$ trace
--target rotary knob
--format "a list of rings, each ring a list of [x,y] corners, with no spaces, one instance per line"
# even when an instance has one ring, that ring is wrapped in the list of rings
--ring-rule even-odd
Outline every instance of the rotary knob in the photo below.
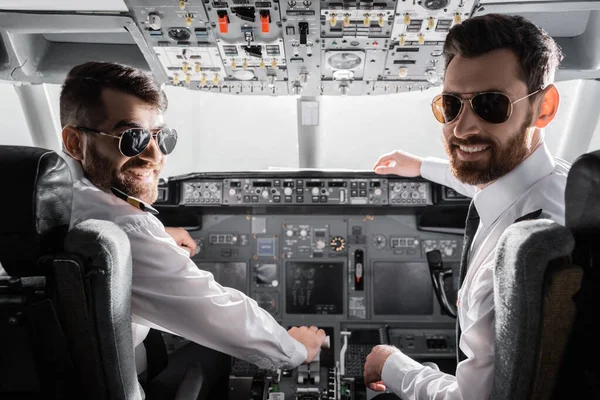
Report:
[[[382,249],[385,248],[387,241],[386,237],[382,235],[378,235],[373,238],[373,243],[374,247],[378,249]]]
[[[269,196],[269,192],[266,190],[265,189],[262,193],[262,197],[265,199],[267,199]]]
[[[343,251],[345,247],[345,240],[341,237],[337,236],[332,238],[330,242],[330,246],[334,251],[339,252]]]
[[[444,254],[447,256],[452,256],[453,254],[453,249],[450,247],[445,247],[444,250]]]
[[[286,234],[288,237],[292,237],[294,234],[293,230],[289,229],[290,230],[287,230]]]
[[[314,196],[318,196],[319,194],[319,189],[316,187],[315,186],[312,190],[312,195]]]
[[[288,187],[287,186],[284,190],[284,194],[287,196],[291,196],[293,192],[292,188]]]
[[[229,193],[230,196],[235,196],[237,194],[237,190],[233,188],[230,188]]]
[[[375,196],[381,196],[382,192],[383,191],[379,188],[376,188],[374,192]]]
[[[318,250],[322,250],[324,249],[326,245],[324,241],[322,240],[318,240],[315,245],[316,249]]]

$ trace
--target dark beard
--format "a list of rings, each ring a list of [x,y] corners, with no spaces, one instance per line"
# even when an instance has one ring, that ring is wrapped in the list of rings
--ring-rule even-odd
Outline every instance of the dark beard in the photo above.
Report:
[[[156,173],[152,183],[145,184],[137,181],[123,173],[133,168],[147,168],[153,166],[140,158],[131,158],[118,170],[105,158],[98,154],[97,150],[92,142],[87,146],[85,158],[86,162],[83,168],[86,176],[93,184],[106,193],[111,193],[111,187],[114,187],[130,196],[137,198],[149,204],[153,204],[157,200],[158,194],[158,183],[159,177]]]
[[[444,141],[445,148],[450,160],[450,165],[453,175],[460,181],[466,184],[473,185],[482,185],[493,181],[503,176],[514,169],[526,157],[529,147],[529,141],[528,128],[533,114],[529,112],[524,122],[517,133],[513,135],[506,145],[502,148],[498,148],[497,144],[493,141],[477,135],[466,140],[462,140],[452,136],[452,142]],[[485,145],[489,146],[488,152],[490,152],[489,161],[463,161],[459,159],[456,154],[458,145]]]

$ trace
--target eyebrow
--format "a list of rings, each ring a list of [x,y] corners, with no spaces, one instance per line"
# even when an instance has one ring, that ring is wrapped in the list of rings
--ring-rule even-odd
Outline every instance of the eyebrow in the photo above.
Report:
[[[111,131],[115,132],[114,131],[124,127],[129,128],[144,128],[140,124],[132,120],[120,120],[112,127]],[[167,126],[163,123],[152,129],[161,129]]]
[[[510,97],[510,94],[505,90],[500,89],[496,88],[486,88],[488,89],[477,91],[478,92],[459,93],[450,91],[444,92],[442,93],[446,94],[450,94],[455,95],[459,97],[469,95],[475,95],[480,93],[489,92],[498,92],[509,95]]]

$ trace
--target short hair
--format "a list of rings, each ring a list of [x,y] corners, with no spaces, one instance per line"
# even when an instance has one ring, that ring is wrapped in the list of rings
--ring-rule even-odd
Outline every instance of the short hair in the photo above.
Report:
[[[101,124],[107,117],[105,108],[101,97],[103,89],[112,89],[135,96],[162,112],[166,111],[168,104],[166,96],[152,76],[143,70],[126,65],[112,62],[88,62],[77,66],[70,70],[62,87],[60,98],[60,118],[62,127],[67,125],[95,127]]]
[[[534,92],[551,84],[554,80],[556,70],[563,58],[563,53],[554,40],[543,30],[522,16],[497,14],[488,14],[465,20],[463,23],[455,25],[448,33],[443,49],[446,69],[455,56],[476,57],[497,49],[506,48],[514,51],[519,61],[524,81],[527,85],[529,93]]]

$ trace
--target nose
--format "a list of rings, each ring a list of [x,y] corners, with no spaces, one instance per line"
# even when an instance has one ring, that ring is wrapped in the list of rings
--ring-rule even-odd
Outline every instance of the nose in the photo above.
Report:
[[[457,138],[462,139],[466,138],[470,136],[478,134],[480,130],[478,126],[480,120],[474,112],[468,100],[464,100],[463,107],[459,115],[454,123],[453,133]]]
[[[153,136],[150,142],[146,148],[138,157],[150,163],[155,164],[160,164],[164,155],[159,149],[156,136]]]

